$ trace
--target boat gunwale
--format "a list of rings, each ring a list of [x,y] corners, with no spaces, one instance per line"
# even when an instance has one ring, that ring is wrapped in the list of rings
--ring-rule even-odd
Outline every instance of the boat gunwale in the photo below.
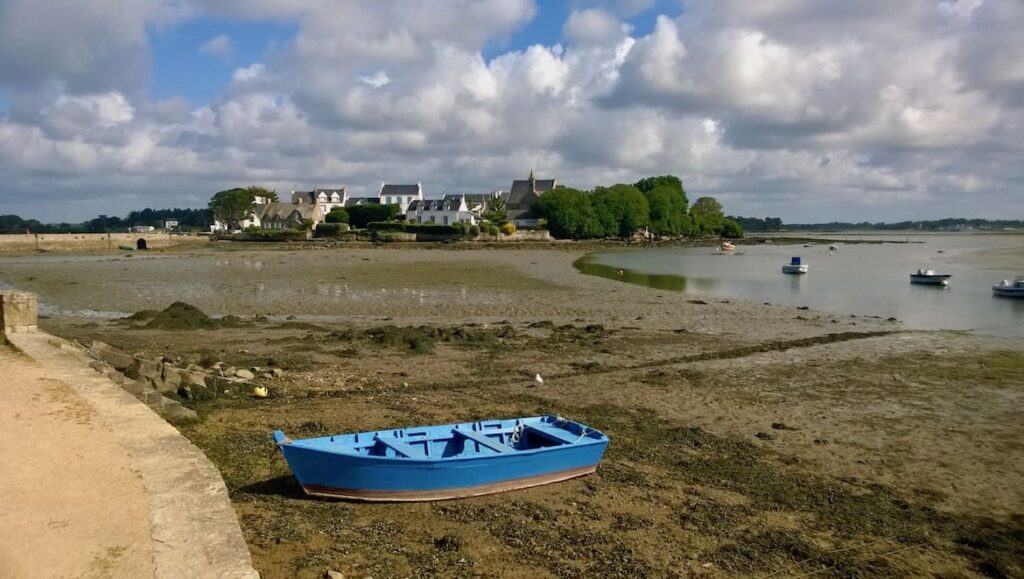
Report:
[[[351,449],[356,448],[364,448],[376,444],[376,439],[381,433],[422,428],[434,428],[451,426],[453,431],[460,424],[477,424],[478,422],[405,427],[378,431],[368,431],[294,440],[286,438],[275,444],[284,452],[285,446],[318,453],[369,462],[395,463],[405,465],[416,463],[427,465],[450,464],[450,463],[497,459],[504,461],[508,461],[516,457],[528,457],[541,453],[602,444],[607,444],[610,440],[603,432],[578,422],[566,420],[586,429],[586,433],[576,443],[566,443],[524,450],[517,450],[513,453],[478,454],[467,456],[462,455],[430,457],[382,456],[363,455]],[[364,446],[353,447],[335,443],[342,448],[329,448],[319,445],[300,444],[315,441],[324,441],[336,436],[364,435],[373,436],[370,443]],[[431,440],[447,440],[443,435],[435,439],[425,438],[415,439],[395,438],[406,444]],[[502,420],[524,420],[554,417],[549,415]],[[475,431],[487,435],[485,430]],[[594,438],[591,434],[599,435]],[[508,432],[502,429],[501,433]]]

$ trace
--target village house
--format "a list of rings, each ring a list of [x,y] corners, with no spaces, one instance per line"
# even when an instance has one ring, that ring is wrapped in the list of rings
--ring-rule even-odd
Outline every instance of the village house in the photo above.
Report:
[[[345,207],[349,198],[345,187],[338,188],[316,188],[311,191],[297,191],[293,190],[291,194],[291,203],[295,205],[311,205],[317,207],[316,212],[320,217],[315,221],[322,221],[331,210],[337,207]]]
[[[255,196],[249,212],[238,224],[238,229],[243,230],[252,227],[262,227],[262,217],[267,207],[271,202],[268,197],[260,196]],[[215,219],[210,228],[211,232],[222,231],[227,231],[230,229],[229,224]]]
[[[495,199],[503,197],[504,193],[500,190],[487,194],[444,194],[443,200],[457,203],[460,196],[464,199],[468,209],[472,213],[479,219],[482,219],[484,213],[489,210]]]
[[[349,197],[346,201],[345,207],[350,207],[362,205],[375,205],[380,204],[380,199],[376,197]]]
[[[290,203],[274,202],[266,205],[260,219],[264,229],[288,229],[293,228],[302,229],[305,223],[309,222],[314,230],[319,222],[323,220],[317,204],[303,203]]]
[[[406,211],[406,219],[411,223],[433,223],[445,225],[450,225],[456,223],[478,224],[478,216],[470,211],[464,195],[456,196],[447,195],[441,199],[413,200]]]
[[[541,195],[556,188],[557,184],[555,179],[541,180],[536,180],[532,169],[527,180],[514,180],[507,199],[507,219],[518,226],[537,226],[539,218],[534,212],[532,208]]]
[[[393,204],[399,205],[401,214],[406,214],[411,203],[418,200],[423,201],[423,192],[421,183],[407,185],[395,184],[390,184],[382,182],[379,194],[379,203],[384,205]]]

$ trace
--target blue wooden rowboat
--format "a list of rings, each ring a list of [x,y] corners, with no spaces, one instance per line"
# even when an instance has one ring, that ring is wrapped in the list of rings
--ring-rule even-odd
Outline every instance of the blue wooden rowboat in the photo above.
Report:
[[[366,501],[433,501],[497,493],[561,481],[593,473],[609,442],[607,436],[582,424],[553,416],[541,416],[364,432],[290,441],[280,430],[273,433],[273,438],[303,489],[308,495]]]

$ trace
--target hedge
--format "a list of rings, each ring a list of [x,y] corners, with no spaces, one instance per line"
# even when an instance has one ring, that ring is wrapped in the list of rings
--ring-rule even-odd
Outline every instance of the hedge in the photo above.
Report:
[[[426,234],[447,235],[470,234],[473,226],[460,223],[449,225],[427,223],[421,224],[394,222],[371,222],[367,224],[367,228],[373,231],[388,232],[422,233]]]
[[[267,241],[271,242],[278,241],[303,241],[307,239],[306,232],[304,231],[292,229],[266,229],[250,228],[239,234],[232,236],[233,239],[238,239],[246,241]]]
[[[337,237],[342,233],[349,232],[349,226],[345,223],[320,223],[314,232],[314,237],[320,238],[327,237]]]

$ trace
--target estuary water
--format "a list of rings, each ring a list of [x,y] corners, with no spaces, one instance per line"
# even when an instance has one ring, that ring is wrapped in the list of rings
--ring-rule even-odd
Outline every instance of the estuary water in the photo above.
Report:
[[[879,234],[829,234],[826,239],[837,240],[837,251],[829,251],[830,242],[824,239],[805,244],[771,243],[738,246],[735,252],[722,252],[713,247],[663,248],[595,253],[576,262],[581,272],[663,290],[798,306],[839,313],[896,317],[909,329],[954,329],[1008,337],[1024,337],[1024,300],[994,297],[990,287],[1000,280],[1024,275],[1024,235],[940,234]],[[910,285],[909,274],[920,268],[953,275],[949,287]],[[806,275],[781,274],[781,266],[797,255],[811,268]]]

